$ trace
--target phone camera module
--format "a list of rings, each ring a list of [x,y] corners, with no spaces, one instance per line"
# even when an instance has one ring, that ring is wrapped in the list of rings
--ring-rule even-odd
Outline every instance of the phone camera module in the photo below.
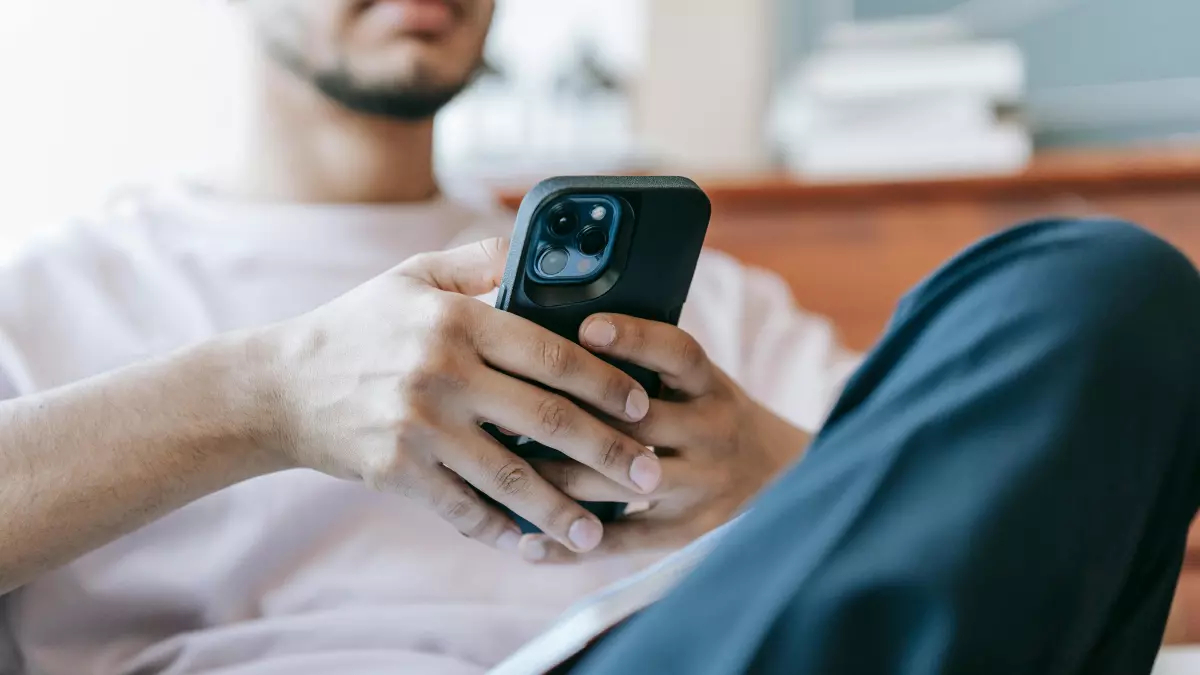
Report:
[[[579,223],[578,215],[567,208],[559,207],[550,214],[548,221],[550,232],[556,236],[567,236],[575,231]]]
[[[550,277],[554,277],[562,273],[566,268],[569,262],[570,256],[568,252],[562,248],[555,247],[544,250],[538,260],[538,270],[543,276]]]
[[[601,227],[588,227],[583,230],[579,237],[578,244],[579,252],[586,256],[597,256],[603,253],[607,247],[609,242],[609,237],[607,231]]]

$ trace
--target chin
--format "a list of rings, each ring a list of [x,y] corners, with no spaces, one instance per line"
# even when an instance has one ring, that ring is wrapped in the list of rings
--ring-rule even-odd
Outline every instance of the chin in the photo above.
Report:
[[[404,40],[356,60],[355,70],[366,80],[380,82],[390,82],[405,81],[447,86],[462,83],[470,77],[472,68],[471,64],[458,65],[452,55],[446,54],[446,50],[437,44],[424,43],[418,40]]]

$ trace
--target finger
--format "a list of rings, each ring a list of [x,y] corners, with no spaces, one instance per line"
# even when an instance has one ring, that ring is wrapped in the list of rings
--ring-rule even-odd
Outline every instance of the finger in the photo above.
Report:
[[[659,487],[648,495],[636,492],[577,462],[569,460],[534,460],[530,463],[538,473],[554,486],[568,496],[581,501],[631,503],[645,502],[649,498],[654,501],[667,500],[684,496],[690,492],[701,490],[707,483],[706,473],[691,462],[681,459],[660,459],[662,477]]]
[[[398,272],[420,280],[438,289],[470,296],[486,294],[499,286],[502,280],[509,243],[506,238],[492,238],[445,251],[425,253],[413,257],[397,268]]]
[[[496,369],[545,385],[621,420],[639,421],[649,409],[649,397],[643,388],[630,376],[573,342],[518,316],[481,306],[481,325],[475,336],[476,348],[483,360]]]
[[[495,371],[488,371],[476,377],[472,390],[472,408],[484,419],[522,434],[547,447],[552,448],[594,469],[610,479],[637,493],[646,494],[655,490],[661,477],[661,469],[657,457],[646,447],[592,416],[564,397]]]
[[[580,328],[580,341],[589,348],[614,358],[641,366],[659,374],[665,386],[693,397],[707,393],[713,380],[713,367],[704,350],[691,335],[672,325],[619,315],[604,314],[591,316]]]
[[[613,426],[622,431],[639,443],[648,446],[663,449],[681,449],[685,450],[706,445],[711,439],[704,437],[710,426],[709,421],[695,403],[685,403],[661,400],[656,400],[652,408],[639,423],[626,423],[614,422]]]
[[[556,489],[534,471],[528,463],[500,446],[480,429],[454,437],[455,448],[446,448],[438,457],[447,467],[493,499],[507,507],[571,550],[582,552],[592,549],[600,543],[604,528],[595,516]]]
[[[527,562],[541,564],[565,564],[599,560],[636,553],[647,553],[673,551],[688,543],[692,538],[682,523],[646,518],[637,518],[609,524],[600,545],[587,552],[572,551],[550,538],[540,535],[524,535],[518,548],[521,557]]]
[[[436,465],[419,472],[397,490],[407,497],[424,505],[449,523],[465,536],[495,548],[515,552],[522,533],[514,522],[500,510],[483,499],[460,478],[441,465]]]

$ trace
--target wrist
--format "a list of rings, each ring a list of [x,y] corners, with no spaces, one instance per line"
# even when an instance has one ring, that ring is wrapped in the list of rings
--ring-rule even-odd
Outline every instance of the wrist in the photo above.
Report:
[[[282,422],[286,417],[282,408],[284,403],[278,345],[273,327],[240,332],[219,337],[199,349],[198,357],[203,364],[204,370],[215,378],[212,387],[222,406],[221,416],[226,422],[232,446],[240,449],[252,466],[268,472],[292,468],[293,464],[285,448]]]
[[[762,405],[757,405],[755,420],[761,442],[770,459],[772,476],[776,476],[791,467],[806,451],[812,439],[810,434],[789,422]]]

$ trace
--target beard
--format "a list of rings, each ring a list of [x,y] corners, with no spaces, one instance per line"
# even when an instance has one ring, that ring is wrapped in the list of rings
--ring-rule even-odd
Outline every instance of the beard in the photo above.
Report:
[[[471,84],[477,75],[485,69],[485,59],[481,50],[472,66],[457,80],[447,80],[435,76],[418,65],[409,72],[392,78],[367,78],[357,72],[343,55],[320,64],[306,55],[301,47],[307,40],[308,26],[304,16],[285,0],[281,0],[277,10],[269,12],[264,11],[257,22],[258,39],[267,57],[299,80],[311,86],[328,99],[354,112],[401,121],[419,122],[429,120]]]
[[[419,73],[389,82],[364,82],[344,63],[324,68],[314,68],[301,56],[281,43],[268,41],[267,50],[273,59],[293,75],[312,86],[328,99],[354,112],[400,121],[416,122],[429,120],[467,88],[483,68],[483,58],[459,82],[437,83]]]
[[[471,82],[475,73],[459,82],[439,85],[415,80],[368,84],[360,83],[347,69],[339,68],[318,72],[292,72],[305,79],[325,97],[354,112],[400,121],[416,122],[431,119],[465,89]]]
[[[361,70],[346,53],[340,53],[334,43],[315,51],[310,45],[323,42],[320,27],[334,20],[323,13],[331,0],[256,0],[248,1],[259,43],[268,59],[333,102],[353,112],[400,121],[413,122],[428,121],[470,85],[486,67],[482,45],[487,26],[480,29],[478,52],[464,60],[459,55],[453,60],[465,66],[462,72],[442,72],[421,63],[412,63],[391,75]],[[461,8],[475,8],[476,4],[463,1]],[[481,26],[469,21],[466,30],[473,30]]]

